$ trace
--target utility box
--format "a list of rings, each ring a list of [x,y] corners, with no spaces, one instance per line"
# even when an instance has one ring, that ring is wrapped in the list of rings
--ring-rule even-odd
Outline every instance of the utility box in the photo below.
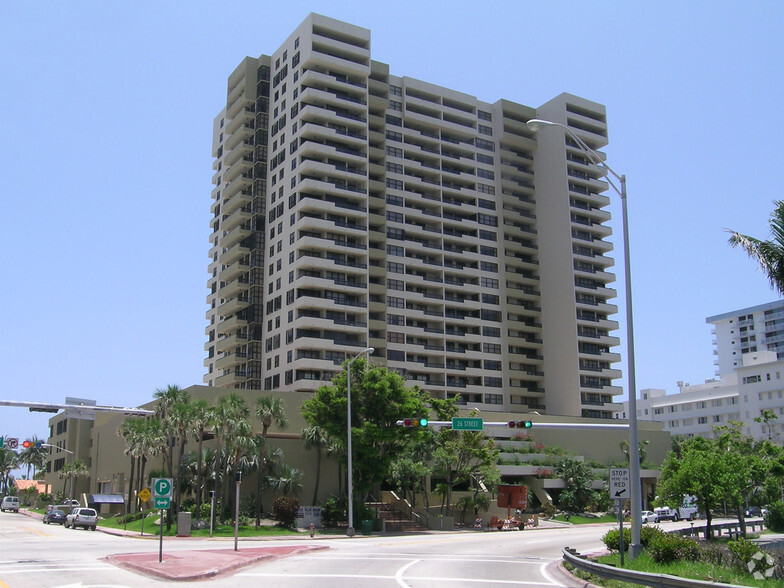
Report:
[[[187,511],[182,511],[177,514],[177,537],[191,537],[191,513]]]

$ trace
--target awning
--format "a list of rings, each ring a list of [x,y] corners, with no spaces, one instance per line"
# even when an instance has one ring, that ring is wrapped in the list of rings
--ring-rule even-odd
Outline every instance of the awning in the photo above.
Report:
[[[88,504],[120,504],[124,503],[124,496],[120,494],[94,494],[92,495],[88,495]]]

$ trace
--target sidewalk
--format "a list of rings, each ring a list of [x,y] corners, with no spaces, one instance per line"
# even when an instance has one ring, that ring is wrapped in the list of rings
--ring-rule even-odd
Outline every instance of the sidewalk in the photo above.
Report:
[[[235,551],[231,548],[223,549],[195,550],[163,554],[159,563],[159,553],[134,553],[110,555],[106,559],[117,566],[140,573],[156,576],[171,581],[190,581],[212,577],[235,570],[265,560],[324,549],[328,547],[305,545],[301,546],[275,546],[255,548],[246,548]]]

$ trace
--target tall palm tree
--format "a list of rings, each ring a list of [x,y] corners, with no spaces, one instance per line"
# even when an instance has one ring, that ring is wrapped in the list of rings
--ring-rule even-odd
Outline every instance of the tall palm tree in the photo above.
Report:
[[[232,468],[237,461],[240,454],[253,443],[251,426],[249,420],[250,411],[243,397],[235,393],[230,394],[219,398],[212,412],[212,420],[216,443],[215,477],[221,491],[218,495],[223,495],[224,511],[229,502],[229,485],[225,483]]]
[[[770,216],[769,223],[771,234],[771,239],[765,241],[727,229],[731,233],[729,244],[733,247],[741,247],[750,257],[758,262],[760,268],[769,280],[771,287],[780,294],[784,296],[784,201],[774,201],[774,209]]]
[[[134,480],[135,468],[138,458],[135,452],[135,443],[134,434],[137,427],[136,423],[144,419],[137,417],[126,417],[121,423],[117,431],[118,436],[124,439],[125,444],[124,455],[130,456],[131,462],[130,472],[127,487],[126,512],[130,513],[132,504],[132,494],[134,486]]]
[[[208,402],[203,399],[195,400],[191,405],[192,411],[191,428],[190,435],[194,435],[198,442],[197,456],[196,497],[197,504],[200,508],[203,501],[204,479],[204,472],[203,465],[204,461],[203,442],[207,434],[207,428],[211,422],[211,410]]]
[[[261,396],[256,399],[255,413],[262,423],[261,442],[256,444],[258,449],[258,462],[259,474],[257,478],[257,493],[256,516],[255,525],[257,529],[260,525],[262,506],[263,477],[261,473],[264,469],[264,450],[269,428],[274,423],[281,429],[286,427],[288,423],[283,400],[279,397],[267,396]]]
[[[315,475],[315,482],[312,505],[316,505],[317,501],[319,486],[320,474],[323,449],[328,445],[329,441],[326,431],[315,424],[314,426],[306,428],[302,430],[302,439],[304,439],[306,449],[315,448],[317,453],[317,465]]]
[[[0,493],[4,494],[8,493],[11,477],[10,472],[17,467],[17,453],[4,447],[0,449]]]
[[[175,385],[168,385],[166,389],[156,389],[154,396],[157,401],[155,408],[155,414],[161,421],[166,439],[163,448],[165,461],[169,477],[174,478],[173,458],[174,448],[178,441],[178,422],[183,410],[182,404],[187,404],[189,397],[188,393]]]
[[[35,475],[36,469],[42,469],[45,465],[47,450],[39,444],[43,441],[34,435],[30,440],[29,438],[30,443],[29,447],[23,449],[19,454],[18,460],[21,465],[27,465],[26,478],[29,480],[34,479]],[[30,470],[31,466],[33,470],[33,478],[30,477]]]

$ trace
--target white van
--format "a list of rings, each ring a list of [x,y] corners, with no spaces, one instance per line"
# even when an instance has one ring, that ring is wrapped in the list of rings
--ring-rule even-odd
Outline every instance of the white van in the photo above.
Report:
[[[2,503],[0,509],[3,513],[7,510],[18,512],[19,510],[19,501],[18,497],[14,496],[7,496],[3,498]]]

